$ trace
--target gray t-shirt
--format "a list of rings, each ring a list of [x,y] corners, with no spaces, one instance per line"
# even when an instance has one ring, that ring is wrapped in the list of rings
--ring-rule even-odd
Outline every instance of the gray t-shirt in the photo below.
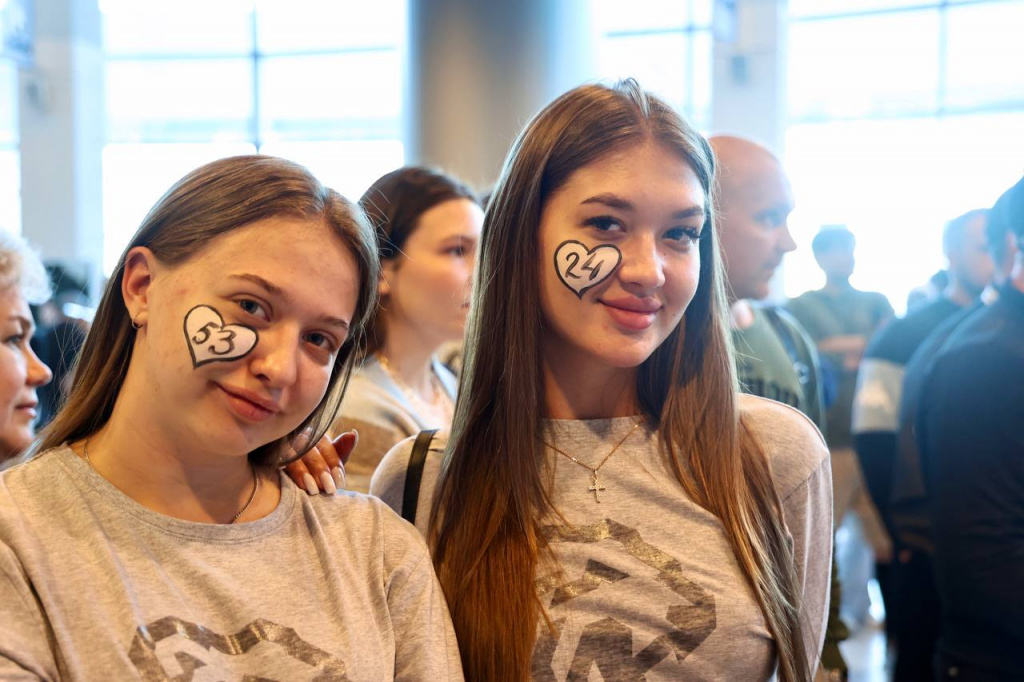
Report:
[[[426,547],[415,531],[376,499],[353,493],[309,498],[283,476],[280,504],[270,515],[250,523],[226,525],[189,522],[164,516],[141,506],[115,488],[66,447],[60,447],[0,475],[0,679],[9,680],[378,680],[397,679],[462,680],[460,660],[444,597],[434,575]]]
[[[641,426],[600,469],[600,502],[595,502],[592,473],[549,449],[546,456],[553,473],[552,499],[565,520],[552,519],[545,529],[561,571],[542,567],[536,579],[542,602],[559,632],[553,635],[541,621],[533,659],[533,680],[676,680],[761,680],[771,677],[776,666],[772,640],[753,592],[742,573],[719,519],[693,502],[674,479],[655,432]],[[810,669],[815,670],[823,638],[828,599],[832,534],[831,479],[828,452],[819,432],[805,416],[783,404],[743,395],[738,400],[765,449],[795,549],[796,567],[802,590],[801,616]],[[635,424],[635,418],[546,422],[548,442],[594,466]],[[385,458],[371,482],[371,491],[399,512],[412,440],[395,447]],[[446,439],[439,433],[425,463],[416,519],[416,526],[424,533]]]

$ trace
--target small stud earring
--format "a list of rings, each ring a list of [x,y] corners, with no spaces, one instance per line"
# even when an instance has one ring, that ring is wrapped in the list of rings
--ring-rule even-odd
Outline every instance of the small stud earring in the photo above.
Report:
[[[132,319],[131,322],[133,329],[138,330],[143,326],[134,319]]]

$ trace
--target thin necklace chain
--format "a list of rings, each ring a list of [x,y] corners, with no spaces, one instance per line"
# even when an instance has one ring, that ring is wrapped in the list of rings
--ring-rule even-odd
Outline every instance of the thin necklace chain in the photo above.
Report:
[[[440,407],[443,417],[450,421],[451,417],[449,408],[453,405],[451,399],[447,392],[440,384],[440,380],[433,368],[432,363],[429,372],[430,382],[434,396],[433,402],[429,402],[421,398],[419,394],[400,378],[386,357],[379,351],[376,356],[381,367],[395,383],[403,393],[422,408],[426,407],[428,412],[434,412]]]
[[[628,438],[638,429],[645,420],[642,416],[626,434],[623,438],[619,440],[607,455],[596,466],[592,466],[582,461],[553,445],[543,440],[544,445],[572,461],[574,463],[590,471],[592,475],[592,484],[587,490],[594,493],[595,502],[600,503],[599,493],[607,489],[599,484],[599,471],[608,461]]]
[[[231,519],[228,524],[234,524],[237,520],[251,505],[255,498],[260,486],[260,480],[256,468],[250,464],[253,473],[254,485],[249,497],[243,506]],[[99,474],[94,465],[91,461],[88,450],[88,439],[83,444],[84,460]]]

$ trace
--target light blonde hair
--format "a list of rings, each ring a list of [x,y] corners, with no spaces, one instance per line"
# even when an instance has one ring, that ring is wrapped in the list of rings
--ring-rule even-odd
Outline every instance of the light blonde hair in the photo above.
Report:
[[[50,299],[52,293],[48,275],[39,256],[22,237],[6,230],[0,229],[0,290],[16,287],[28,303],[38,306]]]

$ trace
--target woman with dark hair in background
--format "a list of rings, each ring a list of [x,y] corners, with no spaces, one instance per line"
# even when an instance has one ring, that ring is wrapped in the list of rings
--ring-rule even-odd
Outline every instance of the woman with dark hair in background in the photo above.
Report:
[[[452,177],[427,168],[404,167],[379,178],[359,201],[377,230],[377,245],[382,264],[379,284],[380,306],[368,325],[368,338],[362,366],[356,371],[331,432],[356,431],[360,442],[345,466],[348,489],[366,493],[372,475],[384,454],[400,441],[425,429],[449,428],[454,410],[456,378],[435,356],[444,344],[462,339],[469,304],[471,277],[483,213],[471,190]],[[312,473],[298,460],[289,469],[294,479],[315,495],[318,481],[327,481],[321,468],[311,463]]]
[[[450,435],[435,437],[421,470],[411,465],[412,439],[391,450],[376,472],[371,489],[426,534],[452,614],[468,679],[492,681],[587,679],[596,672],[604,679],[808,680],[815,668],[825,623],[831,552],[831,482],[827,449],[817,429],[800,413],[782,404],[738,394],[713,209],[714,158],[707,141],[664,103],[628,81],[614,88],[587,85],[563,95],[536,116],[514,144],[490,202],[482,234],[456,414]]]
[[[217,160],[183,177],[151,210],[115,268],[83,348],[67,403],[42,434],[37,455],[0,475],[0,679],[166,679],[189,677],[197,668],[213,679],[461,679],[457,649],[443,599],[422,539],[379,501],[356,494],[308,497],[276,470],[282,458],[311,446],[334,450],[323,436],[339,404],[376,298],[379,268],[374,237],[360,210],[295,164],[263,155]]]

